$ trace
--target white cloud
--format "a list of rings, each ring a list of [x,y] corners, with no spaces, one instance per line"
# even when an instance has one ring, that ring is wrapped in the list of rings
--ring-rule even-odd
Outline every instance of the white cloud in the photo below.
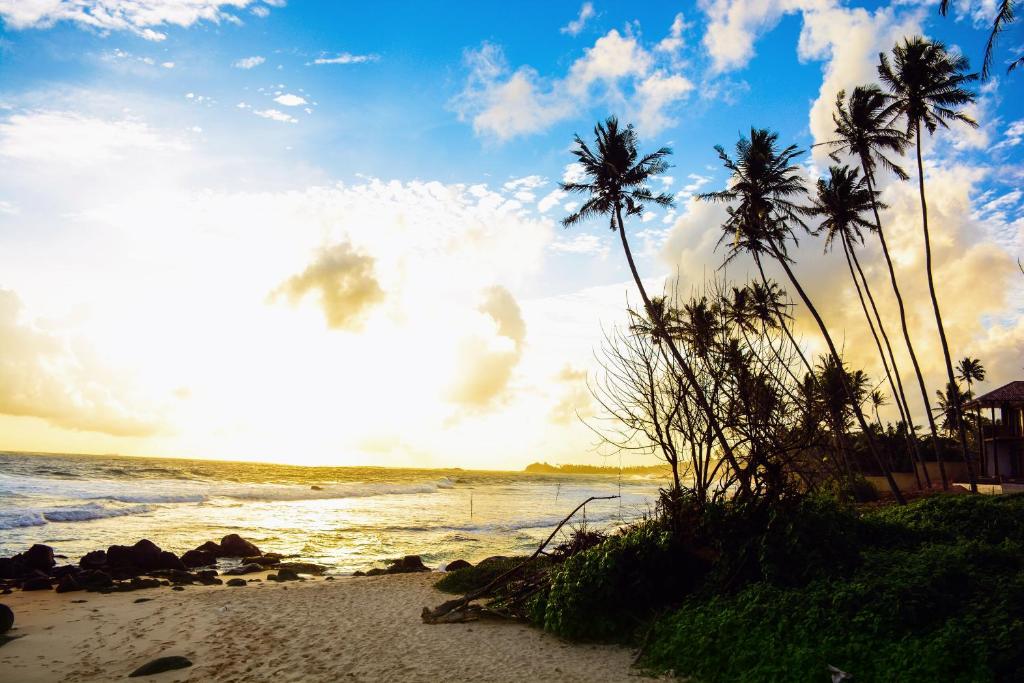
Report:
[[[0,0],[0,17],[10,29],[49,28],[60,22],[66,21],[104,32],[115,31],[130,31],[149,41],[163,41],[167,35],[153,28],[169,26],[189,27],[200,21],[221,22],[238,20],[229,10],[246,8],[253,0]]]
[[[294,107],[307,104],[307,101],[303,97],[289,93],[280,95],[274,98],[274,101],[284,106]]]
[[[537,208],[541,213],[545,213],[558,204],[563,199],[567,196],[567,193],[559,189],[555,189],[543,197],[537,204]]]
[[[315,59],[311,62],[306,65],[332,65],[359,64],[379,61],[380,56],[376,54],[354,54],[346,52],[342,52],[333,57],[329,57],[323,56]]]
[[[592,106],[623,107],[636,118],[642,135],[654,135],[673,122],[669,112],[694,86],[680,73],[675,63],[658,66],[665,58],[645,48],[635,36],[614,29],[599,38],[572,63],[563,78],[545,79],[533,68],[525,65],[513,70],[508,64],[500,47],[486,42],[477,50],[467,50],[463,58],[469,71],[464,90],[450,101],[460,120],[471,121],[476,134],[501,141],[539,132]]]
[[[298,119],[279,110],[271,108],[261,110],[253,108],[252,110],[255,115],[275,121],[289,123],[297,123]]]
[[[173,69],[175,66],[175,62],[171,61],[166,61],[161,63],[161,67],[168,69]]]
[[[577,36],[582,31],[589,19],[593,17],[595,12],[592,2],[585,2],[581,7],[578,15],[576,19],[571,21],[565,26],[560,29],[561,33]]]
[[[251,11],[252,14],[260,18],[265,18],[270,15],[270,10],[266,7],[258,5],[252,8]]]
[[[1010,123],[1003,133],[1003,139],[994,145],[991,149],[999,149],[1018,146],[1024,139],[1024,119],[1020,119]]]
[[[692,25],[685,21],[683,13],[677,13],[670,28],[669,35],[660,41],[655,47],[656,50],[669,53],[676,53],[686,45],[683,36],[683,31],[687,29]]]
[[[108,120],[86,116],[72,112],[47,111],[43,110],[12,115],[0,121],[0,157],[29,162],[46,162],[52,159],[61,159],[65,164],[78,167],[93,166],[116,161],[134,152],[142,151],[159,152],[183,152],[189,149],[188,144],[183,141],[159,135],[142,121],[130,119]]]
[[[603,259],[610,255],[610,248],[607,241],[594,234],[586,233],[579,233],[568,237],[559,237],[552,242],[549,247],[552,251],[571,254],[597,256]]]
[[[234,67],[248,70],[265,63],[265,58],[261,56],[252,56],[236,60],[233,64]]]

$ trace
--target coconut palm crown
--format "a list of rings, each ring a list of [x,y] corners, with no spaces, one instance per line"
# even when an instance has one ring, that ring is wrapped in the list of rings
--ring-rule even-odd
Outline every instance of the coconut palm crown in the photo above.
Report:
[[[859,171],[846,166],[832,166],[829,170],[829,176],[818,180],[816,184],[816,195],[812,201],[811,214],[822,218],[822,222],[813,234],[824,234],[826,250],[830,249],[836,239],[852,244],[863,242],[862,230],[872,231],[876,229],[876,225],[863,217],[872,210],[872,193],[869,189],[865,178],[859,177]]]
[[[611,116],[594,128],[596,153],[576,134],[575,139],[576,148],[572,151],[582,169],[586,182],[565,182],[560,184],[562,190],[571,193],[587,194],[588,198],[579,209],[562,220],[563,226],[569,227],[589,218],[606,215],[610,217],[610,228],[614,231],[617,227],[617,213],[624,205],[627,215],[640,215],[644,209],[644,202],[651,202],[662,207],[671,207],[674,203],[672,195],[664,193],[655,195],[646,184],[650,179],[668,169],[667,157],[673,152],[665,146],[640,158],[637,146],[637,134],[632,124],[622,128],[616,117]]]
[[[714,147],[725,168],[731,172],[730,186],[724,190],[699,195],[699,199],[732,204],[727,209],[730,218],[723,224],[723,235],[719,244],[732,237],[732,245],[726,260],[730,260],[743,251],[757,256],[777,250],[784,256],[787,239],[797,240],[791,229],[795,225],[806,227],[801,218],[808,211],[794,201],[806,194],[803,171],[794,161],[802,152],[795,144],[779,150],[777,133],[764,129],[751,128],[749,138],[741,137],[736,146],[737,159],[732,159],[722,146]]]
[[[845,153],[855,157],[865,170],[865,174],[873,176],[878,165],[905,181],[910,177],[889,155],[902,155],[909,142],[906,133],[893,125],[893,97],[885,93],[876,85],[856,86],[847,99],[845,91],[839,91],[833,115],[836,139],[817,144],[831,148],[830,156],[838,163],[840,153]]]
[[[968,73],[969,63],[966,57],[948,52],[943,43],[930,41],[918,36],[905,39],[892,49],[892,62],[885,53],[880,53],[878,71],[880,77],[892,93],[892,110],[906,118],[908,136],[915,135],[921,124],[931,133],[953,121],[958,121],[974,127],[979,126],[975,120],[957,109],[974,101],[975,95],[964,87],[978,79],[978,74]]]

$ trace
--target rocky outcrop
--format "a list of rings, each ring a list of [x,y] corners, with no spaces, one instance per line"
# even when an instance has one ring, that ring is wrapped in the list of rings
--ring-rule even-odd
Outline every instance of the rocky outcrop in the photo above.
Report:
[[[91,570],[101,569],[107,565],[107,558],[105,550],[96,550],[88,553],[81,558],[79,562],[80,569]]]
[[[326,571],[327,567],[319,564],[303,562],[279,562],[276,567],[279,570],[289,570],[298,573],[304,574],[321,575]]]
[[[474,566],[467,561],[461,559],[457,559],[447,564],[444,570],[448,572],[456,571],[460,569],[472,568]]]
[[[227,570],[223,572],[224,575],[233,576],[239,576],[264,571],[264,567],[260,564],[253,563],[249,564],[244,564]]]
[[[230,587],[243,587],[247,585],[246,580],[241,578],[232,578],[227,581],[226,585]]]
[[[180,557],[181,561],[186,568],[192,568],[212,566],[216,564],[217,556],[209,551],[204,550],[194,549],[186,552]]]
[[[14,623],[14,615],[13,610],[8,606],[0,603],[0,634],[4,634],[12,628]]]

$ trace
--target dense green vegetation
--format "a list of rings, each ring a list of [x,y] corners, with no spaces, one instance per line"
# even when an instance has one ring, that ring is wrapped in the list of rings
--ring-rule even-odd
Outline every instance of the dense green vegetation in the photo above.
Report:
[[[686,533],[670,530],[666,522],[646,521],[553,567],[550,588],[534,598],[530,616],[548,631],[573,639],[643,642],[642,666],[658,671],[671,671],[703,681],[824,680],[829,664],[867,681],[1024,680],[1024,495],[998,497],[936,496],[901,507],[891,507],[862,514],[827,499],[794,499],[755,509],[724,506],[704,513],[698,526]]]

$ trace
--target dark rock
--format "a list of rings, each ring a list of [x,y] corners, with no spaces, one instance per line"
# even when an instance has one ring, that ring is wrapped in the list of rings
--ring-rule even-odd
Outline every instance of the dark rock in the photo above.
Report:
[[[186,568],[192,568],[216,565],[216,555],[208,551],[200,550],[196,549],[185,552],[180,559],[183,564]]]
[[[280,568],[277,573],[277,581],[288,581],[299,580],[300,578],[297,572],[291,569],[285,568]]]
[[[83,590],[83,587],[79,583],[75,575],[67,575],[60,579],[56,588],[56,593],[63,593]]]
[[[71,603],[74,604],[81,604],[86,603],[89,601],[84,599],[79,599],[77,600],[72,600]]]
[[[236,534],[228,534],[221,540],[220,545],[223,556],[234,557],[245,557],[263,555],[257,546]]]
[[[97,570],[81,572],[76,579],[78,583],[87,590],[96,590],[111,586],[113,582],[111,575],[103,571]]]
[[[80,571],[79,567],[74,565],[62,565],[53,568],[49,573],[49,575],[55,578],[60,579],[70,575],[71,576],[76,576]]]
[[[219,557],[223,555],[223,550],[218,543],[211,541],[207,541],[195,549],[196,551],[208,553],[214,557]]]
[[[272,566],[281,562],[283,556],[276,553],[268,553],[261,556],[252,556],[243,558],[242,563],[245,564],[258,564],[262,566]]]
[[[8,606],[0,603],[0,634],[6,633],[8,631],[13,627],[14,621],[14,615],[13,610]]]
[[[164,656],[151,661],[132,672],[128,677],[135,677],[153,675],[167,671],[185,668],[192,666],[192,662],[187,658],[179,656]]]
[[[368,576],[367,575],[367,573],[361,570],[356,570],[353,574],[353,576],[358,577]]]
[[[246,586],[247,584],[246,580],[242,578],[232,578],[227,581],[226,585],[231,587],[235,587]]]
[[[12,579],[17,577],[17,568],[13,557],[9,558],[0,558],[0,579]]]
[[[385,569],[379,568],[372,568],[365,573],[365,576],[373,576],[382,575],[387,573]]]
[[[199,575],[180,569],[161,569],[150,572],[151,576],[168,579],[172,584],[190,584],[199,582]]]
[[[145,570],[149,570],[163,568],[158,566],[160,562],[161,548],[151,541],[147,539],[142,539],[131,547],[132,561],[131,563]]]
[[[445,571],[449,572],[467,568],[471,568],[474,566],[467,561],[461,559],[457,559],[447,564]]]
[[[184,587],[179,585],[176,585],[172,587],[172,590],[177,591],[184,591],[185,589]]]
[[[132,547],[120,545],[113,545],[107,548],[106,555],[107,565],[112,568],[135,568],[135,555]]]
[[[492,556],[478,562],[478,566],[482,566],[488,564],[500,562],[505,562],[510,559],[505,556]]]
[[[319,564],[302,562],[282,562],[277,565],[276,569],[281,570],[283,569],[298,573],[318,575],[322,575],[326,571],[327,567]]]
[[[96,550],[88,553],[81,558],[78,565],[83,569],[99,569],[107,565],[107,556],[105,551],[101,550]]]
[[[324,580],[327,581],[335,581],[335,577],[331,576],[327,576]]]
[[[423,564],[419,555],[408,555],[400,559],[390,561],[390,566],[386,569],[386,573],[390,574],[403,573],[426,572],[431,570]]]
[[[142,597],[134,600],[133,602],[137,604],[147,602],[153,600],[153,598]]]
[[[141,589],[156,588],[161,585],[159,580],[154,578],[149,578],[133,577],[129,583],[134,589]]]
[[[173,552],[167,551],[162,551],[156,559],[156,564],[155,569],[167,569],[186,570],[186,566],[184,564]]]
[[[203,585],[219,585],[223,583],[222,579],[217,578],[217,572],[214,570],[200,570],[195,573],[197,580]]]
[[[250,564],[244,564],[227,570],[223,572],[224,575],[233,576],[240,576],[242,575],[260,572],[264,570],[263,565],[252,563]]]
[[[22,583],[21,587],[23,591],[50,590],[53,588],[50,578],[44,576],[42,577],[36,576],[31,578],[25,579]]]
[[[47,545],[35,544],[25,552],[15,558],[21,557],[25,571],[35,570],[40,571],[47,572],[55,566],[56,562],[54,558],[53,549]]]
[[[311,490],[315,490],[318,491],[323,490],[323,487],[317,485],[313,485],[309,488],[311,488]]]

